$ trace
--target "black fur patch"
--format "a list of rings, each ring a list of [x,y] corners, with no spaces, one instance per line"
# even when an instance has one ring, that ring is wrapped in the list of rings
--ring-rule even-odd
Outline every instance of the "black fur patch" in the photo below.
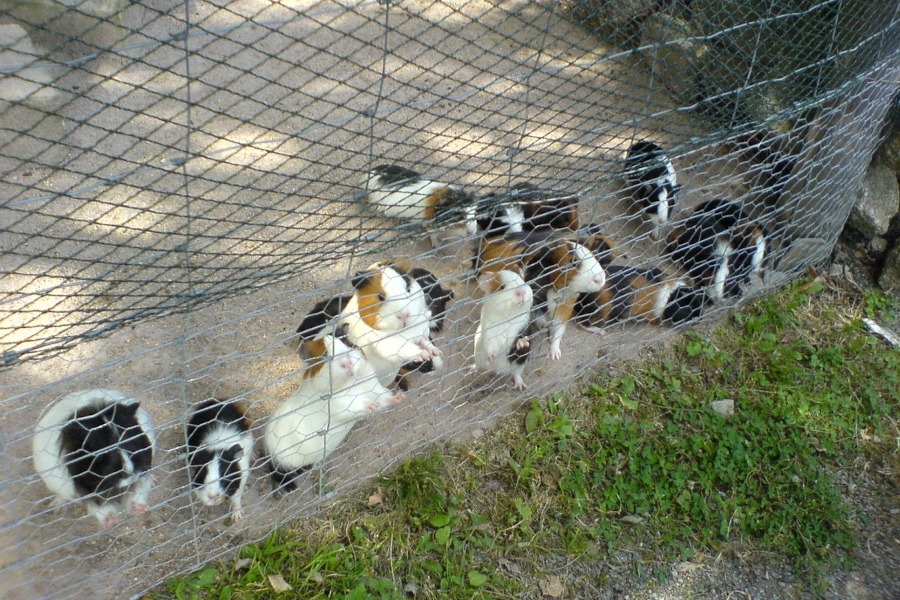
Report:
[[[663,312],[663,322],[667,324],[674,325],[685,323],[700,317],[705,306],[711,303],[712,301],[708,294],[703,290],[698,290],[685,286],[681,286],[672,293],[666,306]]]
[[[321,333],[329,323],[336,319],[352,297],[352,295],[342,295],[321,301],[315,304],[311,310],[301,322],[296,331],[302,339],[313,339]]]
[[[399,187],[416,182],[421,178],[421,174],[413,170],[396,165],[385,165],[376,166],[372,171],[377,174],[381,185],[387,187]]]
[[[410,270],[410,274],[418,283],[422,289],[425,296],[428,307],[432,314],[430,329],[433,332],[440,332],[443,328],[447,311],[447,306],[455,295],[452,290],[442,287],[436,277],[430,272],[423,268],[414,268]]]
[[[241,435],[249,430],[249,424],[243,412],[232,402],[227,402],[215,399],[209,399],[196,406],[187,423],[187,445],[192,482],[195,487],[202,486],[207,474],[207,465],[214,460],[219,461],[220,485],[229,497],[236,493],[240,480],[240,467],[238,463],[243,454],[243,448],[238,444],[224,450],[211,450],[203,447],[207,444],[207,439],[213,428],[222,426],[238,431]]]

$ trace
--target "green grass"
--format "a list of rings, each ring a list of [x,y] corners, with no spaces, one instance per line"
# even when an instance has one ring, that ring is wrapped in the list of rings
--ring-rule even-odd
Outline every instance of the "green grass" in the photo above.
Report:
[[[895,472],[900,354],[866,333],[859,320],[866,315],[890,323],[897,316],[897,302],[872,291],[855,298],[810,281],[748,305],[708,333],[693,332],[641,363],[618,365],[614,372],[599,376],[579,393],[535,400],[477,445],[451,446],[411,460],[358,495],[339,501],[327,515],[242,549],[243,569],[217,564],[185,578],[174,578],[156,597],[195,598],[275,598],[269,575],[282,575],[297,598],[402,598],[410,585],[418,598],[517,598],[542,575],[542,565],[559,557],[591,563],[625,548],[656,560],[685,561],[700,553],[757,552],[787,560],[815,588],[822,589],[824,569],[849,564],[856,546],[854,508],[844,503],[834,474],[860,455]],[[733,399],[735,416],[723,417],[710,409],[711,401]],[[382,503],[369,507],[366,500],[377,487]],[[579,582],[568,581],[569,592],[577,592]]]

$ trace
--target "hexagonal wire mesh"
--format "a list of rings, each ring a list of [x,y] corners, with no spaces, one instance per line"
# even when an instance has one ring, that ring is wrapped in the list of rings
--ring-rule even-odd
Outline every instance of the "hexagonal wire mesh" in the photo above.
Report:
[[[868,1],[276,2],[263,1],[0,0],[2,301],[0,304],[3,482],[0,572],[10,598],[136,595],[168,577],[234,552],[234,548],[329,502],[327,491],[341,493],[434,442],[486,427],[527,397],[511,385],[515,364],[487,357],[531,339],[524,380],[529,396],[562,389],[614,359],[663,340],[677,282],[706,302],[701,311],[708,315],[779,284],[830,255],[898,84],[897,7]],[[351,306],[333,321],[349,322],[349,329],[329,331],[350,344],[325,369],[315,358],[336,346],[307,341],[298,357],[297,325],[318,300],[355,292],[350,279],[379,259],[428,269],[453,296],[442,332],[400,324],[398,334],[356,316]],[[76,421],[86,437],[107,431],[88,467],[72,458],[74,404],[57,414],[47,408],[72,392],[101,388],[122,391],[121,407],[139,401],[156,430],[148,513],[127,518],[108,529],[99,527],[82,506],[108,507],[111,483],[82,483],[111,454],[131,473],[137,464],[134,427],[123,426],[114,410]],[[193,493],[185,454],[187,414],[200,401],[214,397],[240,400],[257,446],[244,492],[243,520],[231,525],[227,507],[206,507]],[[481,232],[452,235],[474,212],[485,219],[504,207],[556,206],[548,198],[574,197],[579,226],[523,239]],[[396,337],[417,347],[404,360],[436,357],[444,364],[432,373],[413,372],[396,407],[397,393],[357,381],[375,365],[387,389],[400,363],[378,345]],[[472,253],[525,252],[525,259],[501,264],[530,286],[532,309],[507,308],[492,266],[473,274]],[[366,174],[383,163],[423,172],[429,186],[426,194],[364,195]],[[532,316],[559,332],[577,291],[605,290],[577,310],[597,310],[589,319],[593,332],[569,323],[554,363],[547,334],[523,329]],[[414,219],[386,219],[371,204],[455,198],[455,210],[437,210],[437,229]],[[283,471],[314,461],[313,470],[296,478],[297,491],[276,494],[268,480],[267,449],[281,457]],[[276,432],[305,433],[316,459],[299,459],[275,443]],[[501,370],[498,376],[473,371],[473,344],[480,317],[500,328],[483,337],[481,366]],[[51,470],[61,481],[83,481],[58,510],[43,482]],[[388,191],[426,185],[400,169],[370,183]],[[388,275],[359,284],[360,307],[388,288]],[[292,397],[285,428],[273,428],[266,444],[261,441],[275,409]],[[612,267],[591,243],[598,228],[614,248]],[[665,154],[632,151],[633,161],[623,159],[635,142],[653,140]],[[407,278],[400,296],[420,307],[423,296]],[[40,477],[30,458],[35,444],[48,454]],[[660,189],[678,199],[667,220]],[[573,273],[592,272],[593,279],[574,284]],[[210,439],[231,448],[233,440],[217,433]],[[116,515],[101,514],[100,525],[113,525]]]

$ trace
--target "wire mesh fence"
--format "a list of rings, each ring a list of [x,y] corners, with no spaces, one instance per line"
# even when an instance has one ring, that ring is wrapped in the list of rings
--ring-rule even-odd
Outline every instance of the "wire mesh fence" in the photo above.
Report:
[[[429,445],[483,428],[531,396],[563,389],[583,375],[664,339],[670,331],[763,292],[827,258],[847,216],[899,80],[896,5],[843,0],[488,2],[187,2],[171,0],[0,0],[0,168],[3,295],[0,307],[3,479],[0,567],[8,597],[128,596],[205,563],[329,503],[331,498]],[[59,448],[107,430],[117,441],[100,445],[121,461],[118,471],[69,495],[45,482],[52,472],[63,482],[96,472]],[[235,399],[244,409],[256,450],[247,453],[239,418],[227,419],[189,452],[189,416],[201,400]],[[191,483],[218,469],[218,475],[246,472],[240,519],[232,523],[235,506],[205,506],[236,494],[234,483],[218,499]],[[273,469],[298,473],[291,493],[273,490]],[[149,472],[141,466],[147,441],[155,447]],[[318,302],[325,312],[296,331]],[[445,306],[434,293],[453,292]]]

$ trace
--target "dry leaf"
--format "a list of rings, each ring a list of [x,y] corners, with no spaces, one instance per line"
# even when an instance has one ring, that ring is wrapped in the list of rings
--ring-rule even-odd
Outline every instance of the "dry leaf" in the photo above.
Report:
[[[380,488],[375,492],[369,496],[367,503],[367,507],[374,507],[382,504],[383,500],[383,496]]]
[[[292,591],[292,586],[286,582],[282,575],[278,574],[270,575],[268,577],[269,582],[273,589],[276,593]]]
[[[565,588],[559,576],[553,575],[542,578],[539,582],[539,586],[542,594],[549,597],[556,598],[562,597],[565,592]]]
[[[239,571],[247,569],[251,566],[252,562],[252,558],[241,558],[236,560],[234,566],[234,570]]]
[[[505,558],[500,558],[498,561],[498,565],[503,568],[510,573],[516,575],[521,575],[523,571],[520,565],[516,563]]]
[[[620,522],[621,521],[627,524],[634,525],[639,525],[643,524],[644,520],[640,517],[635,515],[627,515],[620,518]]]

